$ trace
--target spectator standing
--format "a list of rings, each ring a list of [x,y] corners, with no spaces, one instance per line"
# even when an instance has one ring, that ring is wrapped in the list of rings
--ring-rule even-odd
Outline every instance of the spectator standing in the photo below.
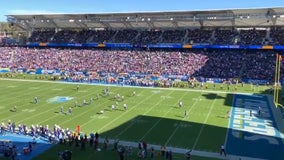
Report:
[[[225,147],[224,145],[221,145],[220,149],[220,153],[221,157],[223,154],[226,158],[226,154]]]

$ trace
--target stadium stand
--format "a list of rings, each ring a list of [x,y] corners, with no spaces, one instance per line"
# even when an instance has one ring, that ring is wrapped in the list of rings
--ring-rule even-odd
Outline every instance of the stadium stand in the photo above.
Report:
[[[264,41],[266,34],[266,30],[257,30],[254,29],[250,30],[241,30],[239,35],[240,41],[239,39],[238,44],[245,45],[255,44],[256,45],[262,45]]]
[[[214,33],[214,44],[233,44],[237,43],[234,41],[237,39],[238,35],[239,35],[237,31],[233,29],[224,30],[216,29]]]
[[[6,47],[1,50],[1,57],[0,59],[2,68],[9,68],[16,71],[17,69],[34,70],[40,69],[45,71],[50,70],[65,71],[65,73],[74,74],[77,72],[95,72],[102,76],[105,73],[110,73],[117,76],[122,73],[127,73],[135,75],[144,75],[160,77],[167,77],[171,75],[193,77],[216,78],[222,78],[226,79],[233,78],[248,79],[273,80],[274,73],[273,63],[275,58],[273,54],[269,54],[264,51],[227,50],[194,50],[182,52],[176,51],[148,51],[114,50],[82,49],[61,49],[51,48],[45,49],[13,47]]]
[[[18,72],[30,74],[51,74],[57,76],[61,80],[73,82],[108,83],[141,86],[160,86],[161,80],[167,87],[172,86],[173,81],[187,81],[194,79],[203,82],[209,81],[219,83],[237,78],[241,82],[260,84],[272,83],[274,75],[276,54],[284,50],[283,17],[284,8],[267,8],[263,9],[246,9],[238,10],[177,12],[97,14],[59,15],[7,15],[8,21],[18,27],[26,29],[30,36],[27,43],[1,47],[0,54],[0,71]],[[44,137],[50,142],[55,141],[63,142],[62,135],[71,142],[77,140],[79,135],[72,135],[69,129],[64,130],[60,126],[54,125],[53,131],[47,127],[18,125],[17,130],[10,125],[2,127],[1,135],[7,132],[15,132],[27,135]],[[284,68],[282,64],[281,75]]]
[[[284,29],[282,28],[276,27],[278,28],[272,28],[270,32],[270,36],[271,40],[270,44],[279,45],[280,45],[284,44],[284,36],[283,32],[284,34]]]
[[[231,44],[248,45],[252,44],[259,45],[265,44],[268,39],[272,39],[270,43],[275,44],[282,44],[281,34],[281,30],[279,29],[269,31],[263,30],[239,30],[239,31],[232,29],[218,29],[214,30],[202,29],[186,30],[188,29],[172,30],[142,30],[142,31],[130,29],[124,29],[122,30],[100,30],[96,31],[92,30],[85,30],[75,31],[65,30],[56,32],[54,31],[34,31],[29,39],[29,42],[44,42],[67,43],[86,43],[90,42],[103,43],[109,42],[110,43],[119,43],[142,44],[157,44],[161,43],[194,44],[211,44],[226,45]],[[269,34],[270,32],[270,36],[266,36]]]
[[[264,8],[262,9],[253,9],[189,12],[174,12],[111,14],[48,15],[8,15],[8,22],[25,29],[30,33],[27,44],[22,45],[26,47],[2,48],[1,67],[5,68],[31,70],[55,70],[61,74],[73,74],[79,72],[93,80],[101,79],[108,73],[117,78],[122,74],[128,74],[122,78],[130,78],[135,75],[139,77],[146,76],[153,80],[174,77],[186,81],[192,77],[201,79],[218,78],[224,79],[237,78],[244,81],[253,80],[273,81],[273,59],[278,50],[272,50],[274,46],[280,50],[283,43],[281,14],[284,8]],[[34,47],[62,47],[60,48],[32,48]],[[19,22],[26,21],[25,25]],[[262,50],[267,48],[271,51]],[[273,46],[264,46],[269,44]]]

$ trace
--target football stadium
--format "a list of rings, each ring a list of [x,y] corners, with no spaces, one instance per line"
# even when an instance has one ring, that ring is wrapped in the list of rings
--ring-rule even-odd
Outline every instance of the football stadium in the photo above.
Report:
[[[92,159],[107,160],[174,160],[206,160],[217,159],[244,160],[283,160],[284,136],[283,91],[281,87],[283,83],[283,71],[282,59],[284,47],[284,8],[262,8],[190,11],[79,14],[58,14],[6,15],[11,30],[21,29],[16,39],[2,37],[0,43],[0,118],[1,122],[0,141],[0,159],[39,160],[88,160]]]

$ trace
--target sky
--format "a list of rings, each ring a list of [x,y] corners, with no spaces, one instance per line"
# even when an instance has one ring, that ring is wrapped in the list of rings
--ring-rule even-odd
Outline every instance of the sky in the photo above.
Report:
[[[0,21],[6,21],[6,15],[21,14],[49,14],[78,13],[95,13],[132,12],[155,11],[189,11],[219,9],[253,8],[283,7],[284,7],[284,0],[1,0],[0,7]]]

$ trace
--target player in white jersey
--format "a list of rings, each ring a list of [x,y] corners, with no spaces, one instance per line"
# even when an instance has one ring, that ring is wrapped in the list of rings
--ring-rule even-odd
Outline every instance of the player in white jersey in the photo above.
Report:
[[[72,114],[72,108],[70,106],[68,110],[69,114]]]
[[[13,112],[16,112],[17,111],[17,107],[15,106],[14,105]]]
[[[258,115],[261,116],[262,109],[259,105],[258,110]]]
[[[182,108],[183,104],[181,100],[180,99],[178,106],[179,104],[179,108]]]
[[[225,147],[224,145],[221,145],[220,149],[220,153],[221,157],[223,154],[226,158],[226,154]]]
[[[64,107],[62,105],[60,108],[60,113],[64,113]]]
[[[188,116],[188,112],[189,111],[185,110],[184,115],[184,117],[187,117]]]

